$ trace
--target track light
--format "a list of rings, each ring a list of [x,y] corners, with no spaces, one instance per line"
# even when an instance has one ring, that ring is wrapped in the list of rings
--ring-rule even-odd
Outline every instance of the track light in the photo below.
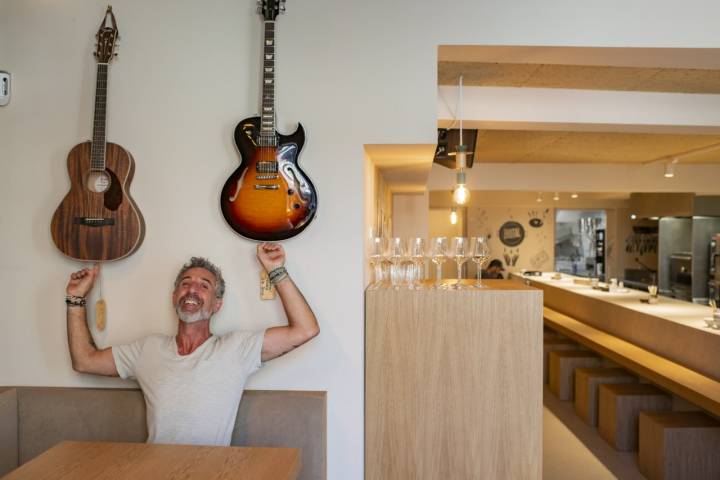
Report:
[[[678,158],[673,158],[673,160],[669,162],[665,165],[665,168],[664,177],[668,178],[672,178],[674,177],[674,173],[675,165],[679,162]]]

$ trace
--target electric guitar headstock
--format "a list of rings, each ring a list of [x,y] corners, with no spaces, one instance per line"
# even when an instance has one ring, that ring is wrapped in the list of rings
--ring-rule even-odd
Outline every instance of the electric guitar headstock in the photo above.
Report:
[[[279,13],[284,13],[286,0],[258,0],[257,5],[259,15],[260,14],[263,16],[265,21],[274,21]]]
[[[104,16],[96,36],[97,41],[96,48],[94,55],[98,63],[109,63],[117,54],[115,51],[119,37],[119,32],[117,28],[117,24],[111,6],[109,5]]]

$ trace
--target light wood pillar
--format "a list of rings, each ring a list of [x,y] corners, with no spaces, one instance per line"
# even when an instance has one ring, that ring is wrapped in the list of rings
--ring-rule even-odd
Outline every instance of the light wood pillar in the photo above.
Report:
[[[365,479],[425,479],[516,478],[540,480],[542,475],[542,299],[540,292],[517,281],[482,281],[488,288],[456,291],[440,290],[367,290],[366,295],[366,384]]]

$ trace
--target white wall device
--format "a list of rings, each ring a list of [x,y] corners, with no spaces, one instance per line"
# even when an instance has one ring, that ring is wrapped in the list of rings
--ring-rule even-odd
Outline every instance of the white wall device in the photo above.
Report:
[[[10,74],[4,71],[0,71],[0,106],[4,106],[7,105],[10,99]]]

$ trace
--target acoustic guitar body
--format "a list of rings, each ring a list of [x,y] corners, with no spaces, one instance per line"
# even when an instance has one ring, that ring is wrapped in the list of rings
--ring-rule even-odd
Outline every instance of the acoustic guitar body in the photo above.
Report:
[[[239,123],[235,130],[234,139],[241,156],[241,164],[223,185],[220,202],[223,215],[230,226],[241,235],[254,240],[267,241],[277,241],[291,238],[305,229],[315,216],[317,205],[317,193],[311,181],[298,165],[297,160],[305,140],[304,128],[300,125],[293,134],[287,136],[275,132],[276,146],[260,146],[260,117],[250,117]]]
[[[71,151],[67,160],[68,173],[71,183],[71,188],[53,215],[51,226],[51,232],[54,243],[60,251],[70,258],[85,261],[109,261],[121,259],[136,251],[140,246],[144,238],[145,228],[143,217],[128,192],[134,173],[134,160],[128,152],[117,144],[106,143],[104,170],[93,169],[91,162],[91,141],[76,145]]]

